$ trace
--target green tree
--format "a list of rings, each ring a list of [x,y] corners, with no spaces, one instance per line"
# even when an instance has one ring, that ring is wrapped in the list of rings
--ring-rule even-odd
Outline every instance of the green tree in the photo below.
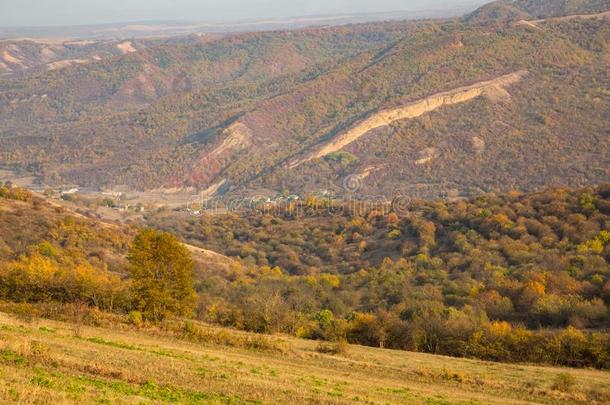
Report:
[[[141,232],[135,239],[131,247],[129,257],[129,272],[132,280],[131,290],[136,306],[148,319],[159,320],[171,315],[190,315],[197,300],[192,281],[193,263],[190,253],[185,246],[178,241],[175,236],[149,229]]]

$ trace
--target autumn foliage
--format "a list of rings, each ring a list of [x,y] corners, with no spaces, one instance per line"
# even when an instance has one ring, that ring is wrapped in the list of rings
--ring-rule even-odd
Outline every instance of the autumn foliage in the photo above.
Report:
[[[171,315],[191,315],[196,296],[192,282],[193,264],[189,251],[173,235],[152,230],[143,230],[135,239],[130,250],[128,271],[130,279],[130,288],[135,307],[142,312],[148,319],[159,320]]]

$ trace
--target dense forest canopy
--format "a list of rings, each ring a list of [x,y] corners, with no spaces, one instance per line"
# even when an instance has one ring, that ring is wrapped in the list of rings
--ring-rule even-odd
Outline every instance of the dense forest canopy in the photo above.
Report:
[[[221,252],[234,259],[230,265],[221,267],[196,259],[193,288],[197,293],[197,306],[185,302],[201,320],[258,332],[283,332],[316,339],[342,340],[369,345],[505,361],[523,361],[582,366],[609,367],[610,337],[605,331],[610,326],[610,184],[593,189],[552,189],[537,193],[486,194],[466,201],[416,201],[403,210],[343,210],[341,215],[332,214],[314,197],[294,203],[309,211],[307,216],[294,217],[289,211],[276,215],[256,212],[195,218],[163,209],[148,214],[145,225],[178,234],[184,241]],[[151,285],[137,279],[157,267],[142,265],[151,260],[160,265],[165,259],[149,256],[151,243],[168,239],[167,250],[178,261],[170,267],[187,269],[191,266],[185,250],[173,244],[171,237],[149,231],[136,236],[135,228],[121,229],[87,217],[52,205],[22,190],[5,187],[0,190],[1,255],[0,268],[0,293],[3,299],[29,303],[80,302],[109,311],[128,313],[135,319],[156,319],[150,301],[138,300],[139,286]],[[180,313],[185,310],[172,297],[154,294]],[[190,295],[188,284],[183,284],[177,291],[177,297]],[[129,245],[132,259],[136,251],[141,259],[127,263]]]

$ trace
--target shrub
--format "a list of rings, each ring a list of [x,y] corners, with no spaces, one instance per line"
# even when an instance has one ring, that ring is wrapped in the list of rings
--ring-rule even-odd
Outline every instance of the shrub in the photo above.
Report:
[[[50,347],[46,344],[39,341],[34,340],[29,343],[29,357],[35,360],[40,363],[47,364],[51,362],[51,351]]]
[[[396,240],[400,238],[401,236],[401,231],[397,229],[391,230],[393,231],[388,232],[387,236],[389,239]]]
[[[564,372],[557,375],[554,380],[551,388],[558,391],[566,392],[570,390],[576,383],[576,378],[570,374]]]
[[[346,355],[348,352],[349,346],[346,340],[341,340],[337,342],[321,342],[317,345],[316,350],[319,353],[335,355]]]
[[[142,313],[139,311],[130,311],[128,315],[129,322],[133,325],[139,327],[142,325],[143,320]]]
[[[284,348],[267,336],[252,334],[252,335],[226,330],[222,330],[206,327],[191,321],[186,321],[180,324],[165,322],[165,327],[170,330],[178,333],[180,338],[194,342],[211,344],[223,346],[236,347],[259,351],[284,353]]]

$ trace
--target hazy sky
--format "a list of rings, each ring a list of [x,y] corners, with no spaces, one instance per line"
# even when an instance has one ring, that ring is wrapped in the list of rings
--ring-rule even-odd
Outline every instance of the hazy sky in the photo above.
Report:
[[[162,20],[226,21],[308,15],[423,10],[469,6],[474,7],[486,2],[485,0],[0,0],[0,26],[76,25],[115,22]]]

